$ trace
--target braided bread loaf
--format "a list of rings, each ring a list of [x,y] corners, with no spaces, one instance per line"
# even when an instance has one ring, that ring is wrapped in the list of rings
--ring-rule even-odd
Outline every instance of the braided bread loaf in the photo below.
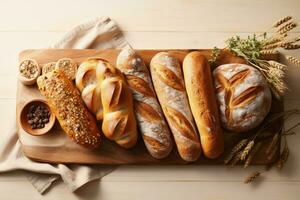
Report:
[[[165,121],[163,113],[155,95],[151,79],[150,74],[145,64],[139,56],[130,48],[126,48],[122,50],[117,59],[117,67],[120,71],[124,73],[126,77],[130,88],[133,93],[135,112],[137,118],[138,124],[140,130],[145,144],[150,154],[154,157],[158,159],[166,157],[172,149],[172,144],[170,132],[168,126]]]
[[[180,64],[178,60],[169,53],[162,52],[155,55],[152,59],[150,65],[150,69],[155,90],[164,113],[169,124],[172,132],[180,155],[184,160],[189,161],[193,161],[197,160],[201,152],[201,148],[198,134],[196,130],[191,111],[189,107],[188,99],[186,93]]]
[[[136,144],[137,140],[137,131],[136,122],[133,110],[133,102],[132,95],[128,87],[125,79],[123,75],[119,70],[108,63],[107,61],[99,59],[97,67],[96,76],[98,82],[95,88],[96,92],[99,91],[101,92],[101,97],[103,109],[103,119],[102,128],[103,132],[107,138],[114,141],[121,146],[125,148],[131,148]]]
[[[97,65],[99,64],[99,60],[95,58],[91,58],[81,63],[77,71],[76,78],[75,80],[77,88],[80,90],[82,98],[89,110],[96,115],[96,119],[98,120],[102,120],[103,118],[103,111],[101,97],[100,90],[96,90],[96,86],[98,82],[96,78],[96,73]]]

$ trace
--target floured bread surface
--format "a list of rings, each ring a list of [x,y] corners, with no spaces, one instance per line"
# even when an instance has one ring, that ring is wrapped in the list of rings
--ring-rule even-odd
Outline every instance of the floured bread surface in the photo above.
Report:
[[[163,111],[174,137],[177,147],[179,153],[182,158],[187,161],[193,161],[197,160],[201,152],[201,148],[199,139],[198,135],[190,108],[187,96],[185,89],[181,67],[179,61],[173,56],[167,52],[160,52],[153,57],[150,64],[150,69],[152,77],[154,88],[158,97],[158,99],[162,107]]]
[[[262,74],[256,68],[243,64],[226,64],[218,67],[213,72],[216,90],[217,99],[218,99],[221,116],[221,120],[224,127],[235,132],[245,132],[258,126],[263,120],[269,112],[271,105],[271,93],[266,81]]]
[[[172,149],[172,144],[171,135],[167,124],[164,119],[164,116],[155,94],[152,83],[151,79],[150,74],[145,64],[138,54],[134,50],[130,48],[124,48],[118,56],[117,62],[117,66],[126,76],[127,82],[133,94],[135,111],[136,116],[138,123],[139,128],[143,137],[144,142],[148,150],[152,156],[158,159],[166,157]]]

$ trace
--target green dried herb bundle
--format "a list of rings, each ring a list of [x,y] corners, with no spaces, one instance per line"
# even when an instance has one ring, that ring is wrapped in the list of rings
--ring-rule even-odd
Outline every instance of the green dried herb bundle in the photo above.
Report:
[[[274,95],[280,100],[288,88],[284,80],[285,72],[287,66],[278,62],[274,61],[268,61],[263,59],[264,54],[271,54],[276,53],[280,49],[292,50],[300,48],[300,44],[296,43],[300,40],[299,38],[290,38],[288,34],[298,25],[293,21],[293,19],[290,15],[275,22],[272,28],[275,29],[275,34],[269,36],[266,32],[262,34],[254,34],[245,38],[241,38],[240,36],[236,36],[232,37],[227,40],[227,48],[233,52],[237,55],[243,58],[248,61],[248,63],[260,70],[266,79]],[[300,61],[296,58],[289,56],[286,59],[300,67]]]

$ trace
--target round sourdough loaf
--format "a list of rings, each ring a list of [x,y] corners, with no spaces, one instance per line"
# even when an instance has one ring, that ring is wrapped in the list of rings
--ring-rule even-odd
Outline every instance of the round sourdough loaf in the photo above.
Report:
[[[224,64],[216,68],[213,73],[216,90],[216,93],[219,105],[222,124],[224,128],[236,132],[244,132],[257,127],[261,123],[268,113],[270,109],[272,96],[266,81],[262,74],[256,68],[243,64]]]

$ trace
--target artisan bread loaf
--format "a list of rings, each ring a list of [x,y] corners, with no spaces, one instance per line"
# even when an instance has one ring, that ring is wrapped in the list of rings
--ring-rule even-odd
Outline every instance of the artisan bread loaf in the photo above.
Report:
[[[59,69],[49,72],[39,77],[37,81],[38,87],[40,91],[46,98],[51,110],[57,118],[62,128],[68,136],[72,138],[75,142],[86,147],[91,148],[95,148],[99,146],[101,141],[100,137],[100,133],[97,126],[94,118],[89,112],[81,98],[79,92],[76,88],[63,72]]]
[[[99,59],[99,63],[97,67],[96,77],[99,82],[98,83],[95,89],[96,91],[100,90],[103,109],[103,119],[102,128],[103,132],[107,138],[114,141],[121,146],[125,148],[131,148],[136,144],[137,140],[137,128],[136,121],[133,110],[133,100],[131,92],[122,73],[116,68],[106,61]]]
[[[158,159],[164,158],[169,154],[172,149],[172,144],[170,132],[169,128],[166,122],[162,111],[155,94],[152,83],[151,79],[150,74],[145,64],[142,60],[134,50],[130,48],[125,48],[119,53],[117,60],[117,68],[125,74],[128,84],[133,94],[134,101],[135,113],[137,120],[139,129],[142,135],[145,145],[152,156]]]
[[[262,74],[258,70],[251,66],[243,64],[226,64],[218,67],[213,71],[214,77],[217,97],[219,104],[221,119],[223,126],[228,129],[235,132],[245,132],[258,126],[263,120],[269,112],[271,105],[271,93],[266,81]]]
[[[224,148],[224,144],[222,132],[220,125],[217,102],[216,97],[214,91],[214,84],[212,79],[212,75],[209,63],[208,62],[204,55],[199,52],[195,51],[190,53],[184,58],[183,65],[183,71],[186,89],[191,109],[193,115],[200,135],[200,139],[203,152],[206,157],[211,158],[215,158],[221,155]]]
[[[193,161],[197,160],[201,152],[201,148],[198,134],[196,130],[191,111],[189,105],[187,95],[185,89],[181,68],[179,61],[169,53],[165,52],[160,52],[153,57],[150,64],[150,69],[154,87],[159,101],[162,107],[163,111],[174,137],[177,147],[179,153],[182,158],[187,161]]]
[[[95,58],[91,58],[81,63],[77,71],[76,77],[75,80],[77,88],[80,90],[82,98],[89,110],[95,115],[97,120],[102,120],[103,118],[103,112],[100,89],[96,90],[96,86],[98,83],[98,81],[96,77],[96,70],[99,63],[99,59]]]

